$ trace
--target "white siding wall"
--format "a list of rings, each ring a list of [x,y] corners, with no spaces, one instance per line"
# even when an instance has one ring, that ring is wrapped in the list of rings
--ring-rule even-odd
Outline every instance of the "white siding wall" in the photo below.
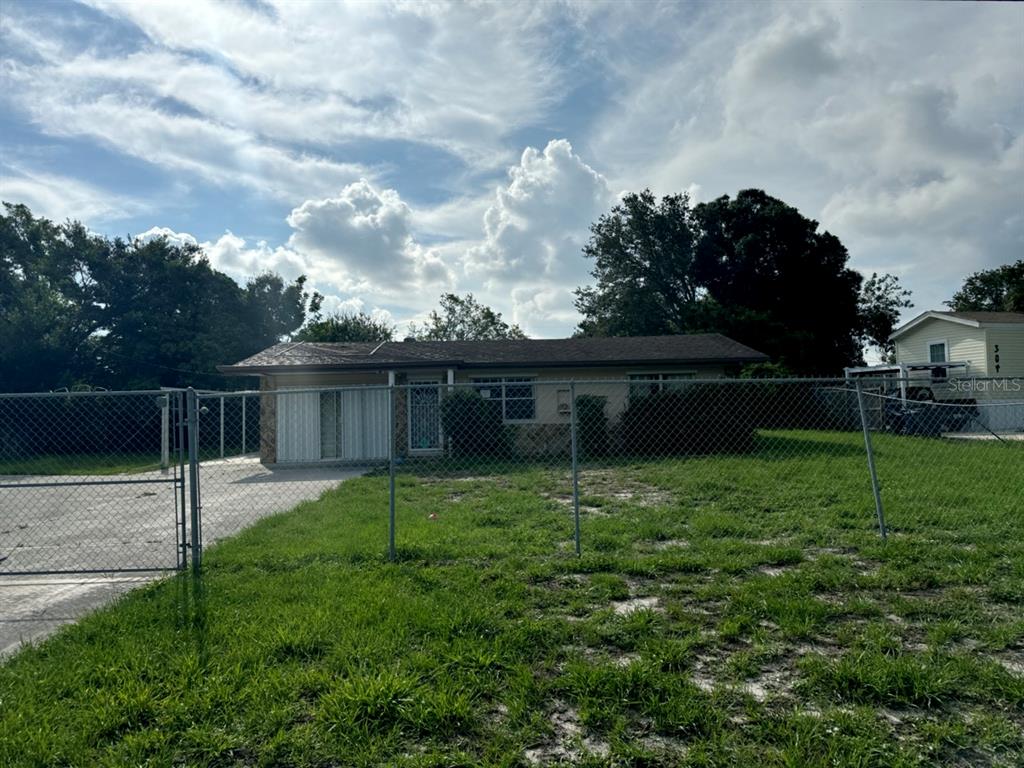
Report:
[[[947,360],[958,362],[967,361],[971,363],[970,376],[988,376],[986,345],[986,329],[975,328],[954,322],[932,318],[923,322],[897,340],[896,347],[896,358],[898,362],[912,364],[929,362],[929,344],[941,341],[947,342]]]
[[[340,429],[341,443],[337,460],[352,461],[386,459],[388,454],[387,428],[388,412],[388,394],[386,390],[371,390],[340,391]],[[277,462],[282,463],[306,463],[321,461],[320,392],[283,393],[277,394]]]
[[[1024,377],[1024,324],[1017,330],[1008,330],[991,328],[987,330],[988,341],[987,356],[990,374],[994,376]],[[999,345],[1000,369],[999,373],[995,373],[995,347]]]
[[[278,393],[276,406],[277,422],[276,438],[277,442],[277,462],[286,463],[319,461],[320,457],[320,437],[319,394],[315,392]]]
[[[365,391],[345,391],[341,393],[341,459],[352,461],[367,459],[385,459],[388,455],[387,427],[388,423],[388,390],[367,390]]]

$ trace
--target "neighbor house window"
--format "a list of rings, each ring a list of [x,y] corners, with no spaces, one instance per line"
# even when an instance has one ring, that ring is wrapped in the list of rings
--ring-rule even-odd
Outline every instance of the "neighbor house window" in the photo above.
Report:
[[[679,387],[687,380],[695,378],[695,373],[691,372],[683,373],[655,373],[633,374],[629,375],[629,392],[630,398],[636,398]]]
[[[934,363],[941,363],[947,361],[946,350],[946,342],[935,342],[929,344],[929,362]]]
[[[501,377],[499,378],[482,378],[473,380],[476,389],[485,399],[496,400],[502,402],[502,413],[505,421],[530,421],[534,419],[536,411],[534,386],[532,378],[526,377]]]

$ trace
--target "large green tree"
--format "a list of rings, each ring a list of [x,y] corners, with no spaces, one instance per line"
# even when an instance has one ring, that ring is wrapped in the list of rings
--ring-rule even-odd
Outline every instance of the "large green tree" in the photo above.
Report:
[[[584,255],[594,259],[594,286],[577,289],[576,307],[584,315],[578,331],[585,335],[639,335],[712,331],[724,333],[771,356],[774,361],[799,374],[833,374],[862,360],[862,343],[885,341],[898,315],[891,306],[908,300],[895,277],[874,277],[870,291],[862,293],[863,277],[848,266],[849,255],[841,242],[791,206],[753,188],[691,207],[686,195],[669,195],[659,200],[649,191],[626,195],[620,204],[593,224]]]
[[[23,205],[6,205],[0,219],[0,391],[37,391],[82,384],[112,388],[133,388],[192,385],[204,387],[224,386],[226,382],[216,371],[216,365],[240,359],[274,343],[303,324],[307,312],[319,309],[320,296],[305,289],[305,277],[289,283],[269,272],[255,277],[242,286],[212,267],[198,246],[176,246],[163,239],[149,241],[110,239],[92,234],[78,221],[58,225],[35,216]]]
[[[999,311],[1024,312],[1024,259],[1011,264],[1007,264],[993,269],[976,272],[966,278],[963,285],[946,304],[954,311]]]
[[[47,220],[34,218],[26,206],[5,203],[0,219],[0,391],[36,391],[73,385],[79,380],[81,371],[90,365],[89,341],[97,327],[88,298],[92,283],[87,266],[103,248],[103,243],[78,226],[58,226]]]
[[[431,311],[425,324],[421,326],[410,324],[410,335],[420,340],[482,340],[505,339],[526,339],[526,335],[517,325],[508,323],[502,319],[502,315],[477,301],[470,292],[463,297],[452,293],[446,293],[441,296],[439,309]]]
[[[593,275],[597,285],[577,289],[576,307],[584,317],[578,328],[583,335],[602,336],[631,336],[681,333],[704,324],[704,306],[699,300],[694,271],[694,243],[696,227],[687,195],[683,194],[665,196],[659,202],[648,189],[640,193],[626,195],[621,203],[591,226],[592,236],[583,249],[584,256],[594,259]]]
[[[889,338],[900,317],[902,310],[913,307],[910,291],[903,288],[896,276],[890,274],[880,275],[875,273],[862,284],[860,298],[860,310],[862,325],[861,344],[872,346],[879,350],[884,361],[893,359],[896,345]]]
[[[315,316],[291,338],[295,341],[316,342],[371,342],[392,341],[395,327],[385,321],[376,319],[365,313],[348,313],[336,312],[323,317]]]

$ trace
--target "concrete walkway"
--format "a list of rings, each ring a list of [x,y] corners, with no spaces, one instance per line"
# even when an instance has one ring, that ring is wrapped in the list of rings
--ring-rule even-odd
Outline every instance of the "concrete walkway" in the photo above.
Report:
[[[24,642],[36,641],[136,587],[164,576],[158,569],[173,569],[177,561],[177,537],[174,487],[169,483],[32,488],[31,482],[74,482],[84,478],[69,476],[4,476],[3,483],[24,483],[26,487],[0,489],[0,570],[15,571],[88,569],[111,572],[98,574],[34,575],[0,574],[0,657],[9,655]],[[326,467],[269,470],[251,456],[201,463],[200,481],[202,496],[204,546],[236,533],[264,517],[290,509],[366,472],[364,468]],[[120,480],[162,478],[159,472],[115,476]],[[124,568],[153,568],[153,573],[132,574],[112,572]]]

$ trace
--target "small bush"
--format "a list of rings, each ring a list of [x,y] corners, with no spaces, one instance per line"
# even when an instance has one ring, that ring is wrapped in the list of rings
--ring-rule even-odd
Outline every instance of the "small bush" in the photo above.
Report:
[[[511,434],[503,422],[500,401],[484,399],[477,391],[461,389],[448,394],[442,402],[441,411],[442,427],[453,456],[508,456],[511,445]]]
[[[628,452],[640,455],[674,455],[747,452],[753,449],[754,425],[751,406],[742,388],[697,384],[634,398],[621,416],[620,433],[623,446]]]
[[[593,395],[578,395],[575,400],[578,447],[580,454],[583,458],[604,456],[608,454],[610,446],[609,429],[608,419],[605,412],[606,397]]]

